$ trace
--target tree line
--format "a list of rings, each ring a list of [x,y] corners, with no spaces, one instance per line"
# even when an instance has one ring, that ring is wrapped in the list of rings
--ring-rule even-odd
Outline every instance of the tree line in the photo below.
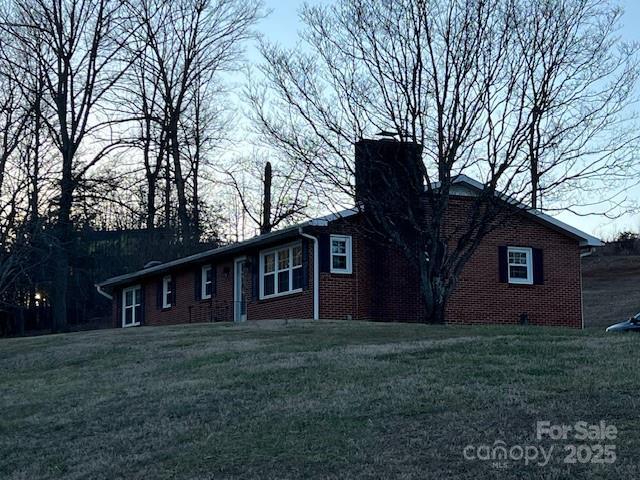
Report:
[[[606,214],[630,206],[620,197],[635,173],[638,132],[633,111],[638,75],[638,47],[618,40],[622,11],[615,3],[592,0],[344,0],[303,6],[301,41],[296,47],[276,45],[256,35],[256,25],[267,12],[259,0],[9,0],[0,8],[0,297],[4,305],[34,303],[38,279],[44,279],[56,327],[63,328],[68,314],[69,285],[80,256],[91,258],[95,245],[82,243],[89,231],[136,230],[160,233],[176,255],[241,236],[249,223],[262,233],[322,209],[352,203],[354,188],[354,142],[382,131],[424,147],[418,167],[419,185],[425,185],[429,222],[422,222],[425,211],[410,208],[391,213],[386,203],[370,197],[371,231],[401,249],[419,268],[423,295],[431,318],[438,320],[463,266],[500,216],[497,208],[486,208],[498,190],[531,207]],[[449,204],[453,178],[460,172],[480,179],[486,187],[469,222],[459,227],[453,244],[442,226]],[[228,77],[248,67],[244,49],[257,40],[262,58],[241,90]],[[232,93],[243,101],[246,128],[254,142],[240,153],[230,139],[240,131]],[[402,230],[389,217],[404,215]]]

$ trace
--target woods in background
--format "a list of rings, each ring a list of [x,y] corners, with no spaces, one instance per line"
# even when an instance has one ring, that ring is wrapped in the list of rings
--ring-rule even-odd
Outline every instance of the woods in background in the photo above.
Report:
[[[254,35],[252,28],[262,14],[260,2],[251,0],[17,0],[4,3],[0,16],[0,242],[0,303],[5,306],[31,306],[46,301],[52,307],[52,330],[62,329],[83,296],[95,297],[92,282],[107,275],[141,267],[145,256],[162,261],[218,243],[221,223],[219,202],[209,201],[201,195],[201,182],[228,139],[227,125],[232,116],[222,75],[239,69],[246,41]],[[115,235],[100,234],[107,231],[121,231]],[[84,311],[76,316],[96,314]]]

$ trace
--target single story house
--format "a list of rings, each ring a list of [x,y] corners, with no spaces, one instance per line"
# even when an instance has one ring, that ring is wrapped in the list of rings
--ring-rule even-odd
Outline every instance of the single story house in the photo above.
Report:
[[[355,210],[346,210],[236,243],[105,280],[97,286],[100,292],[111,292],[114,327],[200,322],[275,319],[328,319],[402,321],[411,322],[424,321],[418,273],[399,252],[374,245],[361,231],[362,214]],[[583,327],[581,272],[581,256],[601,244],[600,240],[539,211],[520,207],[508,225],[496,228],[486,236],[463,270],[446,310],[445,319],[447,323],[516,324],[526,318],[529,324]],[[461,174],[454,181],[449,211],[453,217],[483,185]]]

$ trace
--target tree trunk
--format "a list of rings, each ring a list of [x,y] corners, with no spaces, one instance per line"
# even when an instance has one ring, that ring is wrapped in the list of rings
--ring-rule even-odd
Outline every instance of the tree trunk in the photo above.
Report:
[[[190,220],[187,207],[187,200],[185,190],[185,183],[182,173],[182,169],[180,161],[180,156],[178,134],[178,126],[177,121],[172,121],[170,129],[171,155],[173,160],[174,174],[174,181],[176,189],[178,204],[178,220],[182,236],[187,243],[191,241],[191,237]]]
[[[166,153],[165,174],[165,196],[164,200],[165,206],[165,228],[168,230],[171,226],[171,185],[170,162],[168,149]]]
[[[444,257],[442,250],[439,245],[431,249],[430,255],[418,253],[418,263],[420,272],[420,287],[425,308],[425,323],[442,324],[445,322],[445,309],[449,294],[446,287],[446,283],[442,277],[442,261]]]
[[[146,229],[149,230],[153,230],[155,227],[155,223],[156,209],[155,200],[157,184],[156,183],[156,176],[151,174],[147,174],[148,189],[147,194],[147,202]]]
[[[63,149],[63,164],[58,219],[56,229],[57,245],[55,245],[56,250],[53,254],[53,285],[52,292],[53,318],[52,323],[54,332],[64,328],[67,320],[67,296],[69,265],[68,248],[72,231],[70,222],[73,197],[73,186],[72,161],[73,155],[70,145],[65,145]]]
[[[538,198],[539,180],[539,176],[537,160],[532,159],[531,162],[531,206],[534,210],[538,208]]]
[[[272,167],[270,162],[268,161],[265,166],[264,175],[263,200],[263,216],[261,228],[261,234],[269,233],[271,230],[271,195],[272,173]]]

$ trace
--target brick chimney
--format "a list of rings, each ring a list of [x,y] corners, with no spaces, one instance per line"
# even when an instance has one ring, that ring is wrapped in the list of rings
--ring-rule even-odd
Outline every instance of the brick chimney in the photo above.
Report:
[[[373,202],[377,204],[384,203],[391,213],[398,208],[405,208],[407,202],[418,201],[423,191],[423,179],[419,168],[422,152],[422,146],[416,143],[397,140],[390,138],[366,139],[358,141],[355,145],[355,201],[366,209],[367,204]]]

